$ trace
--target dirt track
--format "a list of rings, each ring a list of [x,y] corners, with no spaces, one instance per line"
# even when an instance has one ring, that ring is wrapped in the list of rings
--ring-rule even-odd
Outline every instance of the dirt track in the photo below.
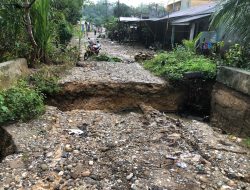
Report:
[[[5,189],[39,190],[44,189],[73,189],[80,190],[91,189],[142,190],[196,190],[200,189],[213,190],[219,189],[224,190],[250,189],[250,162],[249,151],[236,144],[239,139],[223,135],[217,129],[213,129],[206,124],[197,121],[177,119],[166,115],[153,108],[138,102],[138,111],[125,110],[118,112],[114,112],[99,110],[83,110],[79,109],[63,112],[54,107],[48,107],[45,115],[40,118],[28,123],[20,123],[7,126],[6,130],[11,134],[19,152],[13,155],[6,157],[0,165],[0,190]],[[104,83],[111,80],[117,84],[131,82],[165,84],[165,82],[145,71],[137,64],[120,63],[112,67],[103,63],[82,62],[84,67],[73,68],[66,77],[61,80],[62,83],[71,83],[71,87],[77,89],[73,84],[101,81]],[[105,41],[103,50],[116,54],[125,59],[130,59],[136,48],[124,51],[127,47]]]

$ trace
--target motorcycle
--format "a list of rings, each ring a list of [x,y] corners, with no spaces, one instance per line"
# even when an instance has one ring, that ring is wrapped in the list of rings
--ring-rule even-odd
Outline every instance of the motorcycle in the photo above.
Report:
[[[101,46],[98,42],[98,44],[89,44],[84,55],[84,60],[86,60],[90,57],[94,55],[98,55],[101,48]]]

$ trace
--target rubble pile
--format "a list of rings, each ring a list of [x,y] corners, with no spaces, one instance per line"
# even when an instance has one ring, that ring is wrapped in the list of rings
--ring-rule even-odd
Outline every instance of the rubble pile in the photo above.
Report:
[[[143,53],[141,52],[137,54],[136,53],[135,57],[134,57],[136,62],[143,62],[143,61],[152,59],[154,56],[154,54],[150,53]]]
[[[42,118],[26,124],[22,123],[9,126],[7,130],[14,137],[19,153],[6,157],[0,165],[0,188],[5,189],[102,189],[132,189],[136,190],[157,189],[209,189],[249,189],[249,160],[249,155],[247,151],[233,142],[228,141],[227,136],[215,132],[206,124],[195,121],[191,122],[185,122],[168,116],[149,107],[141,105],[141,113],[130,112],[120,113],[113,113],[98,111],[92,111],[76,110],[68,112],[62,112],[53,107],[48,107],[47,112]]]

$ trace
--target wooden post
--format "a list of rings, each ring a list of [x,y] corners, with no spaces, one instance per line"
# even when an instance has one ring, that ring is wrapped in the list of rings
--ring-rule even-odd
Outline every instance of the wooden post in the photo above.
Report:
[[[189,40],[193,40],[194,39],[195,27],[195,23],[192,23],[190,31],[190,35]]]
[[[172,48],[174,48],[175,38],[175,27],[176,26],[172,25],[172,31],[171,38],[171,42]]]

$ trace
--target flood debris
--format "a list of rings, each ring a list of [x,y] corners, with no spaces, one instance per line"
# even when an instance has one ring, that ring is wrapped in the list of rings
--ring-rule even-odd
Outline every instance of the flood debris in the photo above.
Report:
[[[11,134],[18,139],[16,143],[20,152],[6,157],[0,165],[0,186],[9,189],[52,189],[56,188],[61,189],[145,189],[161,188],[166,189],[221,189],[230,187],[230,189],[249,189],[249,154],[239,154],[234,151],[248,151],[231,141],[230,146],[233,152],[224,150],[229,148],[228,143],[220,143],[228,141],[228,136],[220,134],[204,123],[195,121],[185,121],[168,116],[146,105],[141,105],[142,112],[115,113],[99,111],[76,110],[63,112],[53,107],[48,107],[45,115],[41,118],[28,123],[13,124],[8,128]],[[77,135],[72,135],[69,131],[74,131],[80,126],[87,127],[88,135],[82,139]],[[29,132],[29,138],[25,138],[27,133],[21,131]],[[210,146],[222,148],[218,150]],[[47,130],[49,125],[52,130]],[[14,162],[19,162],[17,167]],[[45,132],[40,133],[44,128]],[[14,166],[15,170],[11,170]]]
[[[18,123],[10,125],[6,128],[16,145],[18,151],[14,154],[4,158],[0,165],[0,189],[21,190],[99,190],[163,190],[167,189],[176,190],[223,190],[227,189],[234,190],[250,190],[250,175],[250,159],[249,150],[240,146],[228,136],[214,130],[208,124],[193,120],[183,120],[175,116],[167,115],[142,102],[136,102],[138,110],[124,110],[120,112],[114,112],[102,110],[86,109],[70,109],[70,111],[62,111],[55,107],[48,106],[43,116],[26,123]],[[80,86],[72,85],[76,81],[88,80],[91,76],[97,81],[103,80],[104,84],[101,89],[109,88],[105,83],[111,79],[117,81],[137,80],[141,83],[148,81],[165,85],[164,81],[155,77],[149,76],[146,71],[138,73],[139,77],[125,72],[134,70],[139,71],[139,66],[132,63],[130,69],[125,68],[126,64],[122,64],[123,70],[117,69],[117,65],[122,63],[112,64],[111,69],[102,70],[102,75],[96,75],[92,70],[105,67],[105,63],[100,63],[93,67],[89,61],[84,67],[72,69],[79,74],[66,77],[63,82],[74,81],[67,90],[75,90],[79,87],[86,87],[82,82]],[[132,59],[126,53],[130,51],[130,55],[134,54],[133,49],[121,50],[124,59]],[[89,75],[82,75],[81,70],[89,70]],[[120,50],[120,46],[114,43],[114,49]],[[101,93],[106,91],[99,91],[91,93]],[[97,106],[100,102],[93,100]],[[116,51],[114,55],[120,53]]]

